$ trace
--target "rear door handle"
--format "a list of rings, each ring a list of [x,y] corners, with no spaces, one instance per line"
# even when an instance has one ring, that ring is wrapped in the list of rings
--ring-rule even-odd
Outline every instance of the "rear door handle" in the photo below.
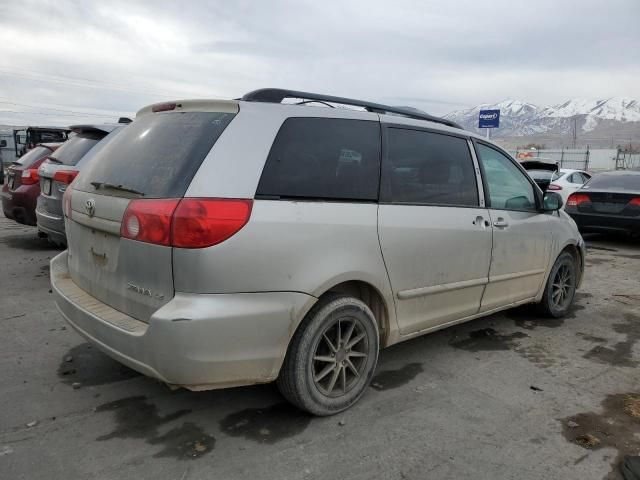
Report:
[[[481,216],[477,216],[473,222],[472,221],[473,225],[488,227],[490,226],[490,222],[483,217]]]
[[[492,224],[496,227],[501,228],[505,228],[509,226],[508,222],[503,218],[502,217],[498,217],[496,221]]]

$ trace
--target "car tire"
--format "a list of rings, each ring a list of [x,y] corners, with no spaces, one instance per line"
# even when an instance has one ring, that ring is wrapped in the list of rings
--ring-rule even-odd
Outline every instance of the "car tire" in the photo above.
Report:
[[[556,260],[552,268],[547,281],[542,299],[539,305],[541,312],[549,317],[558,318],[565,316],[570,310],[574,300],[578,277],[578,267],[575,257],[570,253],[565,251],[560,254]]]
[[[306,315],[293,337],[276,383],[283,396],[290,402],[299,408],[315,415],[324,416],[336,414],[348,408],[358,401],[370,383],[376,367],[379,349],[379,334],[376,320],[370,308],[359,299],[344,295],[327,295],[319,300]]]

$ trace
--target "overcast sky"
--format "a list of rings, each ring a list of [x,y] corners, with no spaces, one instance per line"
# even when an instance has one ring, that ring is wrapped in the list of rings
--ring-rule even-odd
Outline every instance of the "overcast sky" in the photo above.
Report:
[[[555,104],[574,97],[599,98],[622,96],[640,99],[640,0],[582,0],[400,1],[396,0],[334,1],[121,1],[22,1],[0,2],[0,124],[69,124],[90,121],[104,122],[121,114],[131,114],[148,103],[174,98],[214,97],[233,98],[253,89],[270,86],[320,92],[393,104],[414,106],[439,115],[458,109],[509,98],[525,100],[540,105]]]

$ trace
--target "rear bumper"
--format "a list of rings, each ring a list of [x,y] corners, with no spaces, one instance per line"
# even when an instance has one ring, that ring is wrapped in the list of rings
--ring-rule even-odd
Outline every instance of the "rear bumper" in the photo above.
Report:
[[[220,294],[195,294],[177,293],[173,299],[154,313],[147,324],[122,313],[99,301],[79,288],[70,277],[67,267],[67,252],[63,252],[51,261],[51,279],[56,305],[67,322],[83,336],[111,357],[137,371],[167,383],[195,390],[202,390],[268,382],[276,379],[290,341],[299,320],[317,299],[304,293],[287,292]]]
[[[576,223],[580,231],[585,232],[627,232],[640,233],[640,217],[619,216],[603,214],[587,214],[571,212],[567,212]]]
[[[3,188],[0,194],[2,201],[2,208],[5,216],[22,224],[36,226],[36,217],[35,212],[37,195],[34,195],[34,192],[29,191],[29,186],[19,186],[16,190],[12,191]]]
[[[35,211],[38,229],[48,235],[53,241],[66,244],[66,239],[64,219],[63,215],[50,212],[44,208],[42,198],[38,197],[37,206]]]

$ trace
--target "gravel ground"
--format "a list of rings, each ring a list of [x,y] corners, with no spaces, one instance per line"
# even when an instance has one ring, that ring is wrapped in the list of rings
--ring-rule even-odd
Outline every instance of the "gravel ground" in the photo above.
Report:
[[[528,309],[516,309],[445,330],[389,348],[381,353],[378,371],[370,390],[354,408],[333,418],[311,418],[286,405],[273,385],[197,393],[174,390],[123,367],[91,346],[65,324],[53,305],[48,276],[48,261],[60,251],[37,238],[33,228],[23,227],[0,216],[0,479],[259,479],[425,479],[485,478],[490,479],[585,479],[618,478],[617,464],[625,454],[640,454],[640,240],[588,236],[589,253],[586,276],[571,316],[560,320],[544,320]]]

